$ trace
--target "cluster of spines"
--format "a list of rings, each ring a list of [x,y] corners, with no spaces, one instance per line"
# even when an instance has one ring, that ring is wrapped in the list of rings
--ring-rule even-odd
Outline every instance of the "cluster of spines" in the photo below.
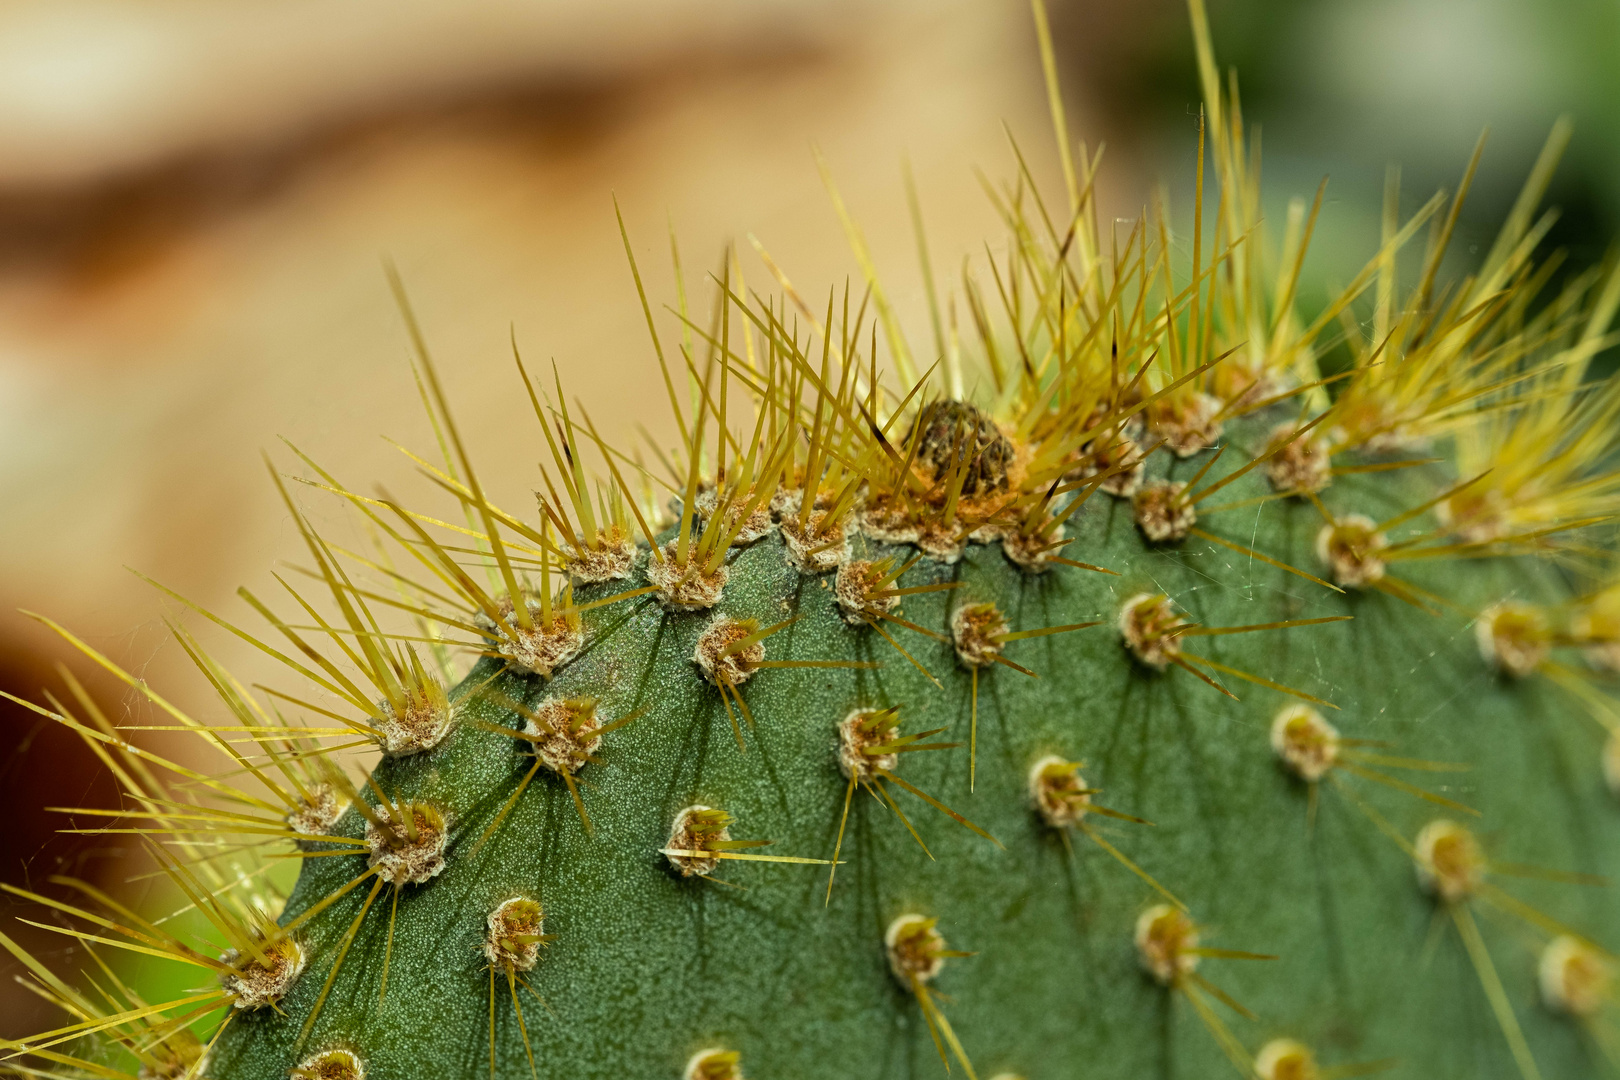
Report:
[[[92,1003],[28,959],[41,991],[77,1021],[13,1048],[70,1067],[79,1059],[53,1048],[84,1035],[108,1034],[140,1057],[142,1076],[201,1076],[209,1053],[184,1026],[217,1007],[273,1008],[310,965],[297,931],[351,889],[372,886],[326,973],[327,990],[382,887],[422,886],[440,872],[456,823],[447,808],[348,780],[322,740],[364,738],[390,757],[431,752],[503,671],[549,678],[587,647],[586,610],[650,595],[671,612],[705,612],[692,665],[722,695],[741,751],[754,718],[740,687],[765,667],[861,666],[851,661],[770,658],[768,640],[794,620],[765,627],[714,612],[726,592],[730,552],[776,532],[794,570],[833,578],[841,617],[874,632],[937,683],[901,643],[899,630],[947,641],[973,683],[970,765],[976,755],[978,678],[996,665],[1035,674],[1003,654],[1019,638],[1081,630],[1097,622],[1013,630],[993,601],[964,595],[937,631],[903,618],[903,597],[956,584],[899,585],[921,558],[954,563],[970,543],[996,543],[1022,571],[1114,571],[1067,557],[1066,522],[1098,492],[1126,500],[1147,542],[1173,545],[1194,534],[1336,590],[1376,588],[1423,609],[1449,604],[1388,572],[1400,560],[1531,554],[1591,562],[1576,538],[1614,516],[1620,473],[1608,467],[1620,391],[1585,382],[1585,362],[1611,342],[1620,273],[1581,275],[1536,313],[1547,278],[1530,257],[1546,225],[1531,218],[1567,132],[1560,126],[1479,274],[1445,289],[1436,276],[1479,153],[1454,200],[1433,199],[1403,224],[1390,186],[1380,253],[1309,325],[1293,312],[1300,268],[1321,201],[1292,211],[1274,279],[1253,241],[1262,225],[1237,102],[1218,87],[1199,1],[1192,0],[1208,109],[1201,130],[1191,275],[1177,283],[1168,213],[1161,205],[1106,254],[1091,192],[1096,159],[1063,151],[1068,216],[1054,220],[1027,171],[997,198],[1013,236],[1005,268],[989,263],[1006,326],[995,327],[985,287],[968,274],[962,282],[992,390],[985,409],[962,401],[959,345],[939,339],[942,371],[918,373],[853,225],[849,228],[869,280],[852,316],[849,290],[813,310],[767,257],[781,297],[750,295],[735,257],[724,260],[708,326],[682,313],[680,364],[671,364],[647,307],[647,321],[682,443],[663,480],[602,438],[582,407],[575,422],[557,380],[555,403],[517,363],[551,456],[535,525],[492,504],[479,484],[419,329],[403,304],[443,465],[418,458],[424,474],[460,504],[463,526],[356,493],[301,453],[314,485],[354,506],[380,544],[369,555],[329,545],[282,488],[336,618],[279,578],[308,623],[289,621],[243,591],[286,644],[280,647],[203,612],[344,705],[341,712],[277,690],[272,698],[342,726],[294,724],[236,684],[182,628],[176,632],[236,723],[210,726],[190,718],[77,639],[69,640],[258,780],[273,798],[254,796],[132,746],[72,683],[86,722],[60,701],[41,711],[76,729],[118,775],[155,857],[230,945],[223,958],[206,956],[82,884],[113,916],[26,894],[118,936],[72,931],[81,940],[165,955],[216,972],[219,990],[164,1005]],[[1480,897],[1553,934],[1540,963],[1542,994],[1555,1009],[1590,1017],[1609,999],[1610,954],[1485,880],[1516,868],[1486,859],[1470,831],[1445,817],[1407,840],[1354,792],[1341,773],[1397,788],[1465,816],[1470,808],[1382,770],[1444,771],[1458,766],[1396,757],[1342,737],[1315,709],[1324,699],[1185,651],[1187,637],[1289,629],[1345,616],[1229,627],[1196,626],[1162,593],[1130,596],[1113,618],[1129,654],[1149,669],[1181,668],[1230,697],[1223,674],[1297,697],[1270,725],[1272,749],[1312,792],[1326,779],[1404,849],[1455,923],[1525,1076],[1536,1070],[1467,906]],[[1138,921],[1135,940],[1151,976],[1186,994],[1235,1064],[1268,1078],[1309,1074],[1310,1052],[1283,1039],[1251,1058],[1201,996],[1241,1007],[1196,971],[1199,958],[1257,955],[1205,948],[1184,904],[1084,822],[1091,812],[1139,820],[1094,804],[1076,763],[1051,755],[1030,766],[1031,807],[1055,830],[1079,829],[1166,897]],[[1620,604],[1611,585],[1554,612],[1509,600],[1474,615],[1482,657],[1509,678],[1542,673],[1574,693],[1614,732],[1620,715],[1593,674],[1620,667]],[[365,855],[366,870],[296,918],[279,925],[202,850],[224,833],[287,843],[298,858]],[[1279,498],[1305,499],[1321,513],[1317,575],[1199,527],[1200,520],[1249,503],[1209,506],[1207,498],[1259,467]],[[484,842],[542,767],[566,781],[587,830],[591,820],[574,779],[612,732],[640,715],[601,719],[593,699],[547,699],[534,709],[500,699],[525,725],[505,730],[535,761],[478,842]],[[837,725],[838,758],[849,787],[868,786],[923,844],[885,784],[904,789],[975,832],[989,833],[896,774],[901,752],[955,747],[901,731],[898,709],[857,709]],[[1320,494],[1338,473],[1412,467],[1439,442],[1457,446],[1459,481],[1388,520],[1328,510]],[[693,804],[674,819],[663,855],[678,874],[708,877],[724,858],[827,864],[829,898],[843,839],[827,859],[747,853],[726,810]],[[951,952],[929,917],[903,915],[883,942],[894,975],[913,992],[945,1059],[973,1067],[927,987]],[[493,980],[504,972],[521,1022],[517,988],[545,941],[538,900],[515,896],[487,914],[493,1068]],[[1189,458],[1215,447],[1232,421],[1292,401],[1298,418],[1275,425],[1242,467],[1206,484],[1224,445],[1186,482],[1144,478],[1153,452]],[[1313,366],[1318,340],[1339,321],[1355,358],[1332,392]],[[354,1050],[331,1046],[301,1061],[293,1075],[335,1080],[365,1073]],[[1426,221],[1435,224],[1416,287],[1397,301],[1396,255]],[[452,693],[448,654],[458,647],[501,662],[494,675]],[[741,1075],[735,1052],[710,1049],[693,1056],[686,1073],[704,1080]],[[1203,187],[1206,133],[1220,186],[1206,261]],[[573,588],[640,575],[647,583],[580,604]],[[886,393],[878,376],[880,327],[905,393]],[[862,558],[861,539],[919,549],[910,560]],[[347,805],[367,821],[363,840],[334,833]],[[1370,333],[1347,314],[1366,290],[1376,295]],[[1620,788],[1620,737],[1611,735],[1603,758],[1610,783]],[[406,612],[414,633],[386,633],[375,611]],[[728,427],[739,397],[753,404],[752,430]],[[1553,658],[1560,645],[1583,650],[1584,668]],[[600,456],[606,476],[589,476],[581,446]],[[1432,510],[1436,527],[1402,532]],[[1337,465],[1353,450],[1384,457]]]

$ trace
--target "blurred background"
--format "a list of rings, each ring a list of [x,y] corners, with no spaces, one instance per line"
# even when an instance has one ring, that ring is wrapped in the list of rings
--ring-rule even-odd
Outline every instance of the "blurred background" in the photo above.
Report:
[[[273,561],[297,556],[297,535],[273,495],[260,450],[290,469],[284,435],[359,490],[421,491],[389,438],[430,446],[381,260],[399,265],[494,498],[526,513],[540,445],[510,361],[511,335],[535,367],[551,359],[603,429],[629,436],[637,422],[666,433],[665,407],[613,215],[617,195],[656,305],[675,296],[667,236],[675,229],[693,288],[729,243],[757,237],[809,297],[856,272],[811,156],[818,146],[866,234],[904,320],[927,327],[900,167],[910,160],[941,281],[999,232],[977,175],[1010,176],[1009,130],[1044,180],[1057,180],[1028,5],[1017,0],[330,0],[55,0],[0,3],[0,689],[36,700],[70,650],[17,608],[46,613],[205,718],[211,704],[161,624],[182,611],[124,569],[134,567],[215,611],[241,617],[240,583],[270,594]],[[1602,0],[1209,0],[1220,63],[1238,67],[1248,120],[1262,127],[1269,206],[1332,177],[1309,278],[1344,281],[1373,250],[1385,164],[1400,162],[1407,208],[1456,180],[1482,127],[1492,128],[1484,166],[1463,219],[1461,249],[1487,242],[1557,115],[1575,118],[1575,140],[1550,194],[1563,213],[1550,241],[1580,267],[1601,258],[1620,221],[1620,3]],[[1100,202],[1108,214],[1133,217],[1157,181],[1186,189],[1199,97],[1183,0],[1049,0],[1073,135],[1107,147]],[[66,871],[130,892],[125,846],[95,838],[57,839],[47,805],[112,805],[114,790],[71,736],[0,700],[0,882],[34,885]],[[16,987],[0,959],[0,1038],[55,1021]],[[214,632],[204,639],[248,683],[274,674],[246,647]],[[134,708],[130,693],[76,664],[116,718]],[[49,954],[63,946],[4,917],[21,910],[0,900],[4,931]],[[767,275],[751,256],[744,271],[760,286]]]

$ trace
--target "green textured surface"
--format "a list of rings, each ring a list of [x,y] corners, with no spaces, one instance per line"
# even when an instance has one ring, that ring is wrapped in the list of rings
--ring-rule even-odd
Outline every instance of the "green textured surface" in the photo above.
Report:
[[[380,766],[376,778],[397,796],[440,800],[455,816],[448,869],[401,895],[386,999],[378,1003],[389,893],[373,907],[304,1052],[340,1043],[361,1051],[375,1080],[488,1076],[488,975],[479,948],[488,909],[517,891],[541,898],[552,943],[529,978],[552,1011],[527,998],[524,1009],[541,1077],[677,1077],[691,1052],[718,1043],[739,1050],[750,1078],[937,1077],[944,1073],[912,997],[889,976],[880,940],[889,920],[908,910],[935,916],[951,945],[979,955],[949,962],[935,987],[980,1077],[1204,1077],[1234,1074],[1187,1003],[1141,973],[1130,933],[1155,893],[1078,834],[1073,855],[1029,810],[1024,777],[1045,752],[1084,760],[1101,804],[1154,820],[1156,827],[1090,820],[1188,904],[1215,946],[1279,954],[1277,961],[1206,960],[1200,971],[1260,1015],[1255,1024],[1221,1010],[1250,1051],[1278,1034],[1312,1043],[1324,1065],[1398,1057],[1393,1076],[1508,1077],[1519,1075],[1455,931],[1418,887],[1408,858],[1326,785],[1313,834],[1306,830],[1306,789],[1277,766],[1266,736],[1283,694],[1227,680],[1243,701],[1228,700],[1181,670],[1155,675],[1132,663],[1112,625],[1120,599],[1147,588],[1166,591],[1197,621],[1214,626],[1350,613],[1355,622],[1196,641],[1192,650],[1335,701],[1345,737],[1389,740],[1403,756],[1474,764],[1461,778],[1403,773],[1482,809],[1478,831],[1496,858],[1598,874],[1620,865],[1620,820],[1598,774],[1596,729],[1546,680],[1504,684],[1481,661],[1465,614],[1434,617],[1377,592],[1346,597],[1196,538],[1173,548],[1145,549],[1124,504],[1100,495],[1075,518],[1068,555],[1119,570],[1115,578],[1066,567],[1028,578],[993,546],[974,546],[954,568],[923,561],[900,584],[961,579],[964,589],[908,598],[907,617],[941,630],[954,603],[995,599],[1018,630],[1102,618],[1106,625],[1007,647],[1039,680],[999,667],[982,676],[977,792],[968,794],[968,749],[906,756],[899,773],[997,835],[1005,852],[901,792],[896,796],[938,859],[931,863],[889,811],[857,792],[832,905],[824,909],[825,867],[726,863],[718,874],[744,889],[673,876],[658,853],[675,812],[697,801],[731,810],[735,837],[775,839],[774,853],[829,857],[845,786],[834,757],[834,727],[852,708],[901,704],[908,732],[943,726],[967,743],[970,681],[946,646],[900,630],[904,644],[945,683],[937,691],[870,630],[845,625],[824,582],[789,570],[775,535],[737,553],[719,613],[770,622],[803,616],[766,645],[770,658],[878,659],[881,671],[765,669],[742,690],[759,722],[739,754],[717,691],[700,680],[689,656],[712,613],[668,614],[644,598],[586,614],[590,648],[551,682],[503,676],[497,685],[532,704],[547,694],[600,695],[606,717],[651,705],[581,773],[597,836],[587,838],[562,782],[539,775],[497,836],[474,856],[470,848],[529,765],[512,740],[463,723],[438,751]],[[223,1037],[210,1073],[217,1080],[282,1079],[297,1059],[291,1044],[329,969],[334,943],[359,909],[363,887],[317,918],[304,933],[316,956],[282,1010],[238,1018]],[[1574,1077],[1602,1072],[1577,1027],[1537,1004],[1534,934],[1476,904],[1485,937],[1545,1077]],[[1568,595],[1552,566],[1527,560],[1398,563],[1392,570],[1472,611],[1511,592],[1538,600]],[[1316,510],[1293,500],[1230,510],[1200,525],[1315,572]],[[1430,468],[1343,478],[1323,496],[1330,508],[1385,517],[1430,499],[1447,481]],[[1504,881],[1509,891],[1602,940],[1619,921],[1614,891],[1537,881]],[[287,909],[293,915],[365,868],[360,856],[309,860]],[[1415,798],[1346,777],[1408,836],[1441,811]],[[508,997],[497,987],[498,1075],[515,1080],[530,1074]],[[1213,501],[1237,501],[1265,491],[1257,469]],[[1259,423],[1237,428],[1236,444],[1258,441]],[[1190,476],[1200,459],[1174,463],[1171,475]],[[513,725],[486,701],[478,714]],[[1215,473],[1241,463],[1229,450]]]

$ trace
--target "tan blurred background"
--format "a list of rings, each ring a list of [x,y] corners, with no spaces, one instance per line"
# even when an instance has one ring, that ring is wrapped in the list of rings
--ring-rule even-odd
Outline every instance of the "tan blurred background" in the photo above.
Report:
[[[602,426],[628,436],[638,421],[665,432],[663,400],[612,213],[618,195],[656,304],[674,297],[666,234],[673,221],[694,288],[727,243],[756,235],[811,296],[856,272],[811,158],[821,147],[911,327],[927,335],[899,163],[910,158],[942,281],[998,231],[973,169],[1008,176],[1005,122],[1046,181],[1056,177],[1027,4],[1020,0],[288,0],[147,0],[137,3],[54,0],[0,5],[0,689],[33,698],[67,650],[16,608],[50,613],[185,706],[209,716],[207,697],[160,623],[180,610],[123,569],[134,566],[214,610],[243,617],[237,584],[270,594],[272,561],[299,555],[258,454],[287,436],[359,487],[379,479],[401,493],[423,489],[381,434],[424,449],[430,440],[407,368],[405,341],[379,266],[391,257],[404,275],[486,479],[500,501],[527,512],[539,440],[511,367],[509,332],[537,367],[551,357]],[[1496,124],[1488,175],[1465,226],[1480,234],[1505,205],[1554,115],[1576,114],[1577,146],[1554,194],[1568,209],[1556,239],[1586,261],[1599,256],[1620,207],[1620,6],[1604,0],[1545,4],[1492,0],[1210,0],[1221,58],[1242,68],[1248,110],[1267,125],[1268,170],[1279,198],[1335,174],[1319,260],[1328,271],[1366,256],[1385,161],[1403,159],[1413,200],[1456,175],[1481,124]],[[1108,147],[1104,209],[1129,216],[1160,176],[1177,189],[1190,153],[1197,94],[1180,0],[1051,0],[1074,132]],[[0,708],[0,881],[36,883],[55,872],[117,877],[118,844],[49,840],[46,804],[109,802],[114,794],[65,735],[7,704]],[[212,632],[204,638],[248,682],[275,674],[245,646]],[[8,983],[0,989],[0,1037],[45,1022]],[[97,685],[114,707],[130,699],[103,679]]]

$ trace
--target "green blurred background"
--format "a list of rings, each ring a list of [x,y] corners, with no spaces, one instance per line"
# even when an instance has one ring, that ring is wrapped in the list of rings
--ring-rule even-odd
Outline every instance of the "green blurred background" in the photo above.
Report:
[[[1454,191],[1477,136],[1489,129],[1484,161],[1461,219],[1461,255],[1491,238],[1558,115],[1571,116],[1576,134],[1547,198],[1561,212],[1544,248],[1566,250],[1572,270],[1603,259],[1620,223],[1620,4],[1608,0],[1213,0],[1209,4],[1221,66],[1237,68],[1248,121],[1261,129],[1268,197],[1279,205],[1290,194],[1309,195],[1322,175],[1330,177],[1329,203],[1316,249],[1322,271],[1305,277],[1314,282],[1339,277],[1372,250],[1386,164],[1401,167],[1403,206],[1412,209],[1440,187]],[[1156,174],[1186,171],[1189,120],[1178,123],[1176,114],[1198,98],[1193,54],[1182,3],[1063,5],[1059,25],[1076,74],[1128,144],[1137,139]],[[1119,38],[1102,42],[1086,32],[1087,23],[1099,12],[1109,12]]]

